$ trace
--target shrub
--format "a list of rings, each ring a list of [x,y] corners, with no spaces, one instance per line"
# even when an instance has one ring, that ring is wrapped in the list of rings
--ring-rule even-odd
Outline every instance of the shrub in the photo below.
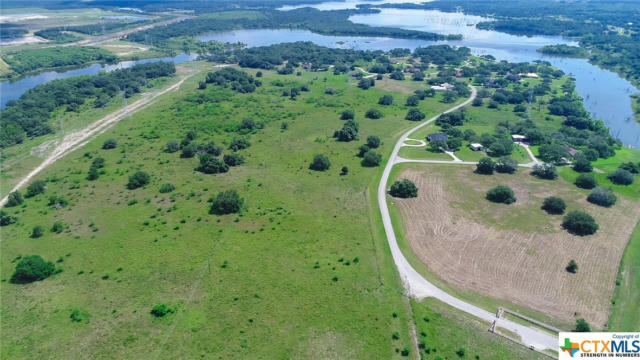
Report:
[[[539,154],[539,158],[546,162],[551,163],[558,163],[562,161],[562,158],[565,158],[569,156],[567,150],[562,145],[558,144],[544,144],[539,147],[538,152]]]
[[[175,309],[172,308],[163,303],[161,303],[155,305],[150,312],[153,316],[158,318],[166,316],[168,314],[175,312]]]
[[[359,152],[357,156],[360,157],[364,157],[364,153],[365,154],[371,149],[368,145],[364,144],[359,147]]]
[[[574,171],[583,173],[590,172],[593,170],[593,166],[592,166],[590,161],[584,156],[579,156],[574,157],[574,162],[572,167]]]
[[[355,115],[355,114],[353,110],[344,110],[341,114],[340,120],[347,120],[354,119]]]
[[[400,181],[395,181],[392,185],[390,189],[389,194],[394,197],[405,198],[415,198],[418,194],[418,190],[415,184],[411,181],[407,179],[404,179]]]
[[[203,147],[204,152],[213,156],[218,156],[222,153],[222,149],[221,147],[216,145],[215,142],[212,141],[208,143]]]
[[[446,145],[447,143],[447,148],[451,151],[457,151],[462,145],[462,140],[459,138],[455,137],[451,137],[447,140]]]
[[[633,175],[632,173],[624,169],[620,168],[613,173],[609,175],[608,174],[608,179],[612,181],[614,184],[623,185],[628,185],[632,184],[634,180]]]
[[[418,106],[420,98],[416,95],[410,95],[407,99],[405,105],[406,106]]]
[[[387,106],[392,105],[393,101],[393,96],[389,95],[383,95],[383,96],[379,98],[378,103],[380,105]]]
[[[481,98],[477,97],[473,100],[472,105],[472,106],[477,107],[482,106],[483,104],[483,100]]]
[[[2,210],[0,210],[0,226],[7,226],[12,224],[16,222],[17,220],[17,218],[8,214]]]
[[[362,166],[369,167],[374,167],[379,165],[382,159],[381,155],[372,150],[370,150],[364,154],[363,158],[361,162]]]
[[[492,159],[488,157],[483,157],[477,164],[475,172],[479,174],[482,174],[489,175],[493,174],[495,168],[495,164],[493,160]]]
[[[87,180],[92,181],[97,180],[99,177],[99,173],[97,168],[92,166],[89,170],[87,176]]]
[[[397,80],[404,80],[404,73],[401,71],[398,70],[394,71],[389,75],[390,79]]]
[[[381,142],[380,138],[372,135],[367,137],[367,146],[372,149],[377,148],[380,146]]]
[[[349,172],[349,170],[347,166],[343,166],[341,169],[341,171],[340,175],[343,176],[347,175]]]
[[[229,191],[220,192],[216,198],[212,200],[212,204],[210,209],[210,213],[220,215],[235,213],[239,212],[241,209],[244,201],[235,190],[227,190]]]
[[[173,153],[178,151],[179,149],[180,151],[180,146],[178,142],[173,140],[172,141],[168,141],[166,144],[166,151],[169,153]]]
[[[35,196],[42,193],[46,190],[46,185],[44,181],[42,181],[38,180],[30,184],[27,188],[27,190],[25,196],[27,198]]]
[[[410,108],[405,118],[406,120],[415,121],[420,121],[426,118],[425,114],[420,111],[420,110],[416,108],[412,108],[411,110]]]
[[[159,190],[160,193],[167,193],[171,192],[175,190],[175,186],[173,184],[169,183],[166,183],[162,185]]]
[[[227,173],[229,169],[228,165],[216,157],[209,154],[204,154],[199,157],[200,164],[195,170],[207,174]]]
[[[50,276],[55,272],[55,267],[53,263],[49,261],[46,261],[38,255],[33,255],[23,258],[16,266],[15,271],[10,280],[12,283],[19,284],[31,283],[31,282],[44,280]]]
[[[383,113],[380,110],[376,109],[369,109],[365,114],[366,117],[370,119],[379,119],[383,117]]]
[[[516,172],[518,167],[518,163],[517,161],[506,156],[502,156],[504,157],[500,157],[495,166],[495,170],[499,173],[505,173],[512,174]]]
[[[509,187],[502,185],[498,185],[487,192],[486,196],[487,200],[498,203],[510,204],[516,201],[515,195],[513,191]]]
[[[347,142],[353,141],[358,139],[359,125],[356,121],[352,120],[347,120],[345,124],[343,125],[342,129],[335,131],[333,137],[337,138],[338,141]]]
[[[336,89],[332,87],[328,87],[326,88],[325,89],[325,94],[332,95],[336,93]]]
[[[358,85],[357,86],[362,89],[365,90],[369,89],[371,87],[375,86],[375,80],[372,78],[362,78],[358,83]]]
[[[29,237],[34,238],[38,238],[44,235],[44,228],[41,226],[36,225],[36,226],[33,227],[31,236]]]
[[[61,221],[57,221],[52,225],[51,232],[57,233],[61,233],[64,229],[64,223]]]
[[[533,169],[532,174],[540,178],[549,180],[553,180],[557,178],[558,176],[557,171],[555,165],[546,163],[542,164],[537,164],[533,166]]]
[[[433,140],[429,142],[429,151],[436,152],[442,152],[447,150],[448,149],[448,145],[447,141],[446,141],[438,139],[437,140]]]
[[[94,167],[98,169],[103,168],[104,166],[105,161],[104,158],[98,157],[99,158],[95,158],[92,162],[91,167]]]
[[[592,217],[588,214],[584,212],[580,211],[572,211],[565,215],[563,220],[562,227],[571,233],[577,235],[582,236],[594,234],[598,230],[599,226]]]
[[[190,143],[190,144],[185,145],[182,149],[182,151],[180,155],[181,158],[193,158],[195,155],[197,151],[197,149],[196,145]]]
[[[9,193],[5,207],[12,207],[17,206],[22,204],[24,200],[21,193],[17,191],[16,191]]]
[[[84,323],[88,323],[89,321],[89,314],[85,311],[75,308],[77,309],[72,309],[72,311],[70,315],[70,318],[72,322]]]
[[[116,148],[117,144],[117,141],[114,139],[109,139],[105,141],[102,146],[102,149],[112,149]]]
[[[576,320],[576,325],[574,329],[575,332],[591,332],[590,325],[582,318]]]
[[[568,264],[565,269],[569,272],[572,273],[576,273],[578,269],[578,266],[576,262],[572,258]]]
[[[327,156],[322,154],[318,154],[320,155],[315,155],[309,167],[309,169],[317,171],[325,171],[329,169],[331,165],[331,164]]]
[[[229,147],[230,150],[235,151],[245,149],[251,146],[250,142],[246,139],[244,138],[236,137],[234,138],[233,138],[231,143]]]
[[[620,165],[619,168],[628,171],[633,174],[637,174],[640,173],[640,163],[636,164],[635,164],[632,162],[625,162]]]
[[[563,214],[566,208],[566,204],[563,199],[556,197],[547,197],[544,201],[542,207],[543,210],[550,214]]]
[[[244,118],[238,126],[236,130],[241,131],[249,132],[253,130],[257,127],[255,122],[253,119],[245,118]]]
[[[595,178],[592,174],[580,174],[576,179],[574,183],[577,187],[585,189],[592,189],[597,186],[597,182]]]
[[[590,193],[587,198],[587,201],[591,202],[591,203],[605,207],[609,207],[615,204],[617,200],[617,198],[611,190],[600,187],[595,187]]]
[[[149,183],[150,179],[150,175],[146,173],[141,171],[138,171],[128,178],[130,179],[129,180],[127,184],[127,188],[131,190],[141,187]]]
[[[244,158],[242,155],[238,154],[224,154],[223,159],[224,163],[229,166],[238,166],[244,163]]]

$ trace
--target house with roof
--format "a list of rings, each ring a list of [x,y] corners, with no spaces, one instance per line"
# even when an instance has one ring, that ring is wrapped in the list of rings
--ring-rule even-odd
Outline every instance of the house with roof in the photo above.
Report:
[[[571,157],[573,157],[579,153],[579,151],[567,145],[564,146],[565,149]]]
[[[444,83],[440,85],[434,85],[430,88],[436,91],[450,91],[454,89],[454,85],[448,83]]]
[[[515,135],[511,135],[512,141],[516,143],[527,143],[528,141],[528,139],[523,135],[513,134]]]
[[[469,143],[469,148],[473,151],[481,151],[485,150],[484,146],[482,144],[478,143],[471,143],[470,145]]]

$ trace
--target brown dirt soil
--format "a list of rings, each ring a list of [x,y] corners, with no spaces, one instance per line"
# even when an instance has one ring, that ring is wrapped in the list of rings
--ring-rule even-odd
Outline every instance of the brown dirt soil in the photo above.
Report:
[[[402,215],[406,239],[418,258],[436,275],[454,287],[471,291],[527,307],[572,323],[575,312],[599,329],[607,322],[619,262],[632,231],[640,216],[640,205],[618,195],[618,203],[609,209],[586,203],[586,192],[561,179],[554,181],[539,180],[529,175],[530,170],[520,170],[518,174],[485,176],[474,174],[472,167],[421,164],[408,166],[400,172],[398,179],[407,178],[415,182],[419,190],[418,199],[394,199]],[[601,226],[595,235],[583,237],[571,235],[560,227],[562,216],[547,214],[539,208],[546,196],[559,196],[567,202],[568,211],[580,209],[592,215]],[[486,191],[500,183],[513,188],[517,199],[516,203],[509,205],[491,203],[484,199]],[[572,258],[580,265],[577,274],[569,274],[564,268]]]

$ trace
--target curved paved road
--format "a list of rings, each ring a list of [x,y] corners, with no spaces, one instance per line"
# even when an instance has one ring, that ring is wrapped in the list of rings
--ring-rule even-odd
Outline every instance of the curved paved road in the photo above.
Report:
[[[394,261],[398,270],[404,286],[410,295],[419,299],[429,297],[433,297],[451,306],[490,323],[497,320],[496,326],[503,328],[518,334],[521,338],[521,342],[528,346],[532,346],[539,350],[550,349],[556,349],[558,342],[557,337],[530,327],[502,318],[498,320],[494,314],[455,297],[440,289],[426,279],[415,270],[404,256],[398,245],[387,205],[387,185],[392,168],[396,163],[412,161],[398,157],[398,152],[411,133],[418,129],[423,127],[436,120],[441,115],[437,115],[404,133],[397,142],[385,167],[378,189],[378,204],[381,212],[384,228]],[[472,102],[476,95],[476,89],[472,86],[472,95],[468,100],[444,112],[443,114],[454,111]]]

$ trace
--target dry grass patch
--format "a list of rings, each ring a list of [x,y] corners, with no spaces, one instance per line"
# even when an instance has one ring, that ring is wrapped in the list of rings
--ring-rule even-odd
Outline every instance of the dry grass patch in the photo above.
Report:
[[[640,217],[640,208],[630,200],[620,197],[617,204],[611,208],[603,208],[585,202],[586,192],[563,180],[547,181],[537,179],[529,175],[529,170],[520,170],[518,174],[485,176],[474,174],[472,167],[433,165],[412,165],[403,169],[398,177],[413,180],[419,189],[419,197],[414,199],[394,199],[404,220],[405,235],[411,247],[421,261],[434,273],[452,286],[525,306],[569,322],[573,321],[575,312],[598,328],[603,327],[607,322],[619,262],[634,225]],[[548,215],[539,208],[547,196],[559,196],[567,202],[568,210],[581,209],[591,214],[601,226],[595,235],[584,237],[573,236],[560,228],[562,216]],[[509,205],[491,203],[484,198],[486,191],[499,184],[507,185],[515,191],[517,202]],[[580,267],[576,275],[564,271],[570,259],[575,259]]]

